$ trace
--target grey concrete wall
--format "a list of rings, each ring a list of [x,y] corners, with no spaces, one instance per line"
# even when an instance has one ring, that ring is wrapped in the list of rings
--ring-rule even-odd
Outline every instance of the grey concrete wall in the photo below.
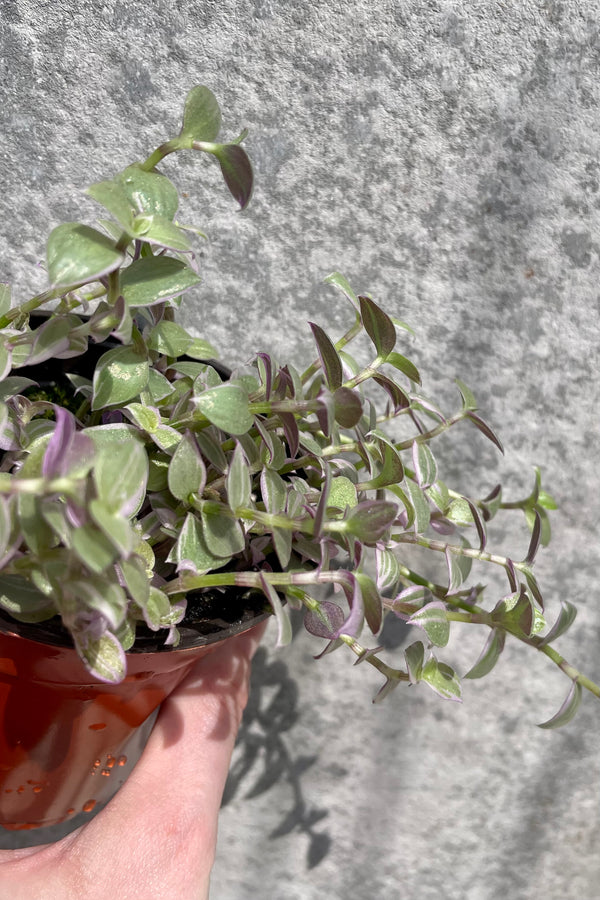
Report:
[[[347,309],[320,281],[334,268],[417,329],[405,347],[425,373],[426,389],[450,408],[456,374],[477,389],[480,405],[507,445],[504,461],[477,435],[465,433],[458,450],[443,444],[447,471],[460,487],[485,491],[506,477],[508,494],[524,492],[537,462],[562,507],[554,520],[554,548],[541,554],[539,569],[552,615],[563,596],[581,604],[577,625],[561,644],[594,677],[599,678],[598,405],[600,390],[598,293],[600,10],[596,2],[331,1],[322,3],[95,0],[1,0],[0,5],[1,114],[0,280],[11,280],[20,299],[45,284],[38,262],[50,227],[75,216],[95,214],[79,190],[145,153],[177,125],[181,98],[194,83],[206,83],[222,100],[228,134],[247,124],[258,185],[249,211],[235,216],[214,169],[187,159],[170,168],[189,197],[184,218],[205,228],[204,284],[186,307],[186,322],[238,360],[265,348],[299,363],[309,341],[307,318],[340,332]],[[569,730],[544,733],[533,726],[556,710],[568,685],[563,677],[517,647],[508,650],[488,683],[468,683],[464,705],[444,704],[424,689],[397,692],[380,708],[369,703],[378,681],[340,653],[315,663],[308,638],[299,633],[289,653],[276,654],[267,642],[256,664],[254,689],[232,772],[213,882],[214,900],[374,897],[384,900],[592,899],[598,896],[598,706],[590,698]],[[507,551],[527,543],[522,529],[501,534]],[[458,663],[475,648],[467,634],[455,646]],[[392,628],[383,637],[392,651],[408,638]],[[477,465],[476,475],[460,475],[463,465]]]

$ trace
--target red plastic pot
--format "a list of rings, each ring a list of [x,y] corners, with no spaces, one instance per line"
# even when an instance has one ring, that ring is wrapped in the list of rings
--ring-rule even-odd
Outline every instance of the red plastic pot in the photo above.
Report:
[[[209,634],[201,634],[193,628],[182,628],[182,641],[176,649],[164,647],[155,636],[143,640],[127,655],[128,675],[121,684],[111,685],[94,681],[82,664],[66,635],[35,625],[24,625],[0,614],[0,826],[9,830],[32,829],[61,823],[80,814],[96,811],[114,795],[135,764],[149,735],[157,708],[186,675],[194,663],[227,638],[248,630],[270,614],[256,603],[253,610],[246,609],[237,621]]]

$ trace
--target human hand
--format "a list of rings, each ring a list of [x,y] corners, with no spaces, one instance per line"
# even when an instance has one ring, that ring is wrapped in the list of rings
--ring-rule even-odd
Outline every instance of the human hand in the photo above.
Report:
[[[174,693],[164,702],[143,755],[118,793],[91,821],[55,843],[0,852],[0,900],[159,900],[201,900],[208,897],[209,879],[215,853],[218,815],[235,739],[247,699],[251,661],[264,631],[264,624],[224,643],[198,662]]]

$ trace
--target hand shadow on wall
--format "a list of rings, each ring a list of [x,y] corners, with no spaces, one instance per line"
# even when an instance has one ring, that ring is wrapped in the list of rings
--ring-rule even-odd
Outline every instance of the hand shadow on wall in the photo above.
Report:
[[[253,660],[249,701],[241,724],[233,762],[223,796],[223,806],[227,805],[243,789],[247,800],[269,791],[280,782],[287,782],[292,792],[292,806],[268,836],[273,839],[297,831],[306,835],[309,841],[306,858],[308,870],[315,867],[328,855],[331,843],[329,833],[316,829],[317,824],[328,815],[328,810],[314,807],[305,799],[301,778],[317,761],[316,755],[292,755],[283,736],[299,719],[297,682],[289,675],[288,667],[281,660],[269,661],[265,649],[259,648]]]

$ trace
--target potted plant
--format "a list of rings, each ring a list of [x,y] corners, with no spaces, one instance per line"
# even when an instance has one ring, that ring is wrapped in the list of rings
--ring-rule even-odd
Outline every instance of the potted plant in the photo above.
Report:
[[[108,215],[98,227],[64,223],[53,230],[47,244],[48,291],[12,308],[8,287],[0,295],[0,701],[0,823],[7,829],[54,823],[103,803],[123,779],[152,722],[152,713],[194,662],[214,644],[272,614],[277,620],[279,646],[290,640],[289,608],[304,610],[305,629],[326,644],[319,656],[343,645],[384,676],[378,701],[400,684],[425,683],[444,699],[461,700],[457,671],[437,657],[455,621],[483,627],[483,650],[464,677],[477,679],[491,671],[509,635],[550,658],[572,681],[565,704],[544,727],[560,726],[574,715],[584,687],[600,697],[600,688],[563,660],[552,643],[574,620],[575,608],[567,600],[551,628],[544,620],[542,595],[532,569],[536,552],[550,537],[548,513],[556,504],[542,488],[538,470],[532,492],[521,500],[505,501],[500,485],[480,499],[455,491],[443,481],[432,448],[436,437],[462,424],[479,430],[501,450],[500,440],[480,416],[473,393],[459,380],[460,407],[449,417],[421,393],[419,371],[402,351],[407,327],[335,272],[326,279],[349,307],[349,328],[335,339],[314,323],[303,372],[260,351],[245,365],[230,370],[214,360],[215,350],[175,321],[182,296],[200,282],[190,228],[176,221],[178,191],[157,167],[169,153],[193,150],[216,157],[231,195],[245,208],[252,190],[252,171],[241,141],[219,142],[220,110],[209,89],[197,86],[187,95],[181,132],[142,161],[87,189]],[[513,560],[486,547],[488,522],[506,510],[523,512],[532,532],[523,560]],[[418,630],[400,665],[392,666],[362,633],[378,635],[385,615],[399,616]],[[474,559],[505,571],[507,592],[486,605],[483,585],[467,583]],[[445,563],[446,578],[436,581],[410,564],[406,546],[418,545]],[[337,595],[320,596],[322,586],[337,590]]]

